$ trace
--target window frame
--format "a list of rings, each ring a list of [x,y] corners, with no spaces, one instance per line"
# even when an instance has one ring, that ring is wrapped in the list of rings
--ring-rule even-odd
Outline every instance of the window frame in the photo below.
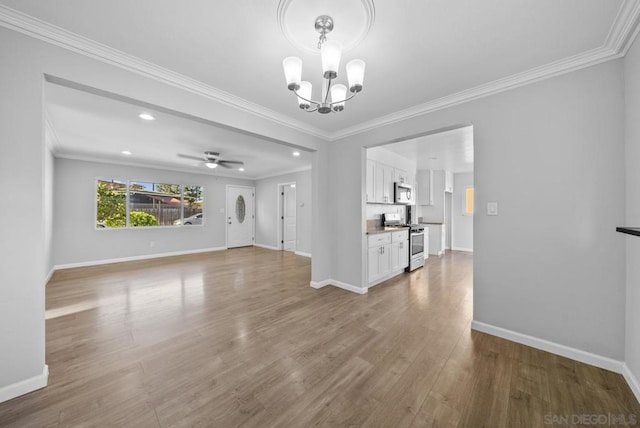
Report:
[[[202,227],[205,225],[207,216],[205,210],[205,185],[181,184],[169,183],[151,180],[121,179],[97,177],[93,179],[94,211],[93,221],[95,230],[125,230],[139,229],[143,230],[158,229],[176,229],[185,227],[184,220],[184,197],[185,187],[200,187],[202,194],[202,210],[199,214],[203,216],[201,224],[190,224],[189,228],[198,227]],[[180,186],[180,225],[175,224],[151,226],[130,226],[130,219],[131,206],[130,197],[130,184],[133,182],[159,184],[168,184]],[[97,190],[99,182],[120,182],[125,184],[125,226],[121,227],[98,227],[98,194]]]

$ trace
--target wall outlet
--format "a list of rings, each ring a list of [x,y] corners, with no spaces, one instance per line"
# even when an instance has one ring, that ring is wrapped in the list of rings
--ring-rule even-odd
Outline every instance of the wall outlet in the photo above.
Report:
[[[498,214],[498,203],[496,202],[488,202],[487,205],[487,215],[492,216],[497,216]]]
[[[224,208],[220,208],[219,211],[220,213],[224,214],[225,213],[225,209]]]
[[[149,244],[149,246],[153,248],[154,246],[155,248],[156,242],[154,241],[150,241]]]

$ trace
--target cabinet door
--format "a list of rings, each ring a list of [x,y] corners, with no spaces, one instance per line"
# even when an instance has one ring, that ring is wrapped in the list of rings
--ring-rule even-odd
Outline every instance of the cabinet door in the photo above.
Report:
[[[391,167],[386,165],[382,165],[383,173],[383,203],[394,203],[394,169]],[[380,166],[381,164],[377,165]]]
[[[409,249],[408,247],[409,243],[408,239],[403,241],[398,242],[399,258],[399,264],[398,268],[404,269],[404,268],[408,267],[409,263]]]
[[[398,169],[394,169],[394,181],[400,183],[404,184],[408,184],[408,175],[406,171]]]
[[[382,203],[385,202],[385,186],[384,188],[385,180],[385,170],[383,165],[375,163],[374,176],[374,202]]]
[[[380,266],[381,246],[376,247],[372,247],[368,249],[368,281],[371,282],[380,277]]]
[[[390,267],[391,261],[391,244],[386,244],[382,246],[382,253],[380,257],[379,268],[379,275],[381,276],[385,275],[390,272],[391,266]]]
[[[433,170],[421,170],[417,172],[417,180],[416,204],[421,205],[433,205]]]
[[[390,255],[390,271],[392,271],[396,270],[400,268],[400,246],[401,242],[394,242],[391,244]]]
[[[375,162],[371,160],[367,160],[366,167],[366,202],[375,202]]]

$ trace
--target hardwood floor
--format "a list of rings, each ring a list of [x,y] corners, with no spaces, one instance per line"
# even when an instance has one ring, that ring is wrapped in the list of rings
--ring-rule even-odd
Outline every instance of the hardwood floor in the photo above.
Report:
[[[0,404],[0,426],[19,427],[97,426],[150,427],[164,426],[267,427],[345,426],[540,427],[554,419],[579,415],[635,415],[640,425],[640,405],[620,375],[470,330],[472,311],[472,255],[452,252],[441,258],[430,257],[425,268],[393,279],[371,289],[368,295],[358,295],[331,287],[315,290],[309,287],[311,260],[291,254],[251,247],[234,250],[61,271],[56,273],[47,287],[47,361],[50,371],[49,387]]]

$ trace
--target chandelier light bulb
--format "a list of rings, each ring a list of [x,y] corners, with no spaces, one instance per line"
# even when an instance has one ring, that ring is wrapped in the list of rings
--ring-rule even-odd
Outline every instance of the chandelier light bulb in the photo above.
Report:
[[[283,60],[283,66],[288,89],[291,90],[296,89],[296,90],[300,87],[302,68],[302,60],[297,57],[288,57]]]
[[[312,84],[307,81],[302,81],[300,84],[300,88],[297,92],[298,96],[298,104],[301,109],[306,109],[310,107],[310,102],[312,94]]]
[[[342,49],[342,45],[339,41],[333,40],[328,40],[321,45],[321,57],[323,73],[324,78],[329,79],[336,78],[339,67]]]
[[[364,74],[365,68],[365,62],[359,59],[355,59],[348,62],[346,66],[347,77],[349,85],[349,90],[352,92],[361,92],[363,85]]]
[[[347,90],[346,86],[343,84],[336,84],[331,87],[331,102],[334,111],[342,111],[344,108]]]

